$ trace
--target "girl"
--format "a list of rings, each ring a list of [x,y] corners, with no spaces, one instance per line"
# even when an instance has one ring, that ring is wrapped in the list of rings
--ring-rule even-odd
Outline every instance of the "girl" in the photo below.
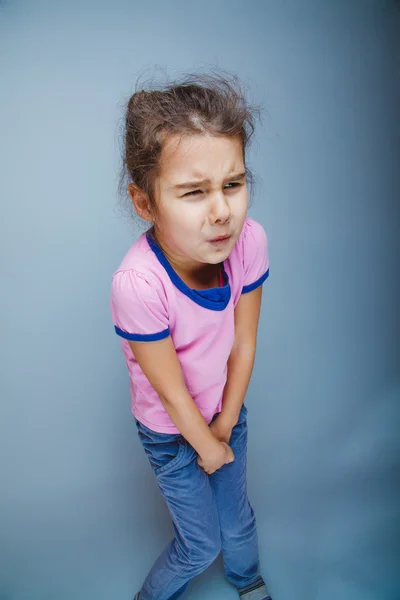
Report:
[[[215,75],[189,75],[180,82],[161,89],[134,93],[127,104],[124,143],[124,168],[129,180],[128,189],[136,214],[152,225],[130,248],[112,278],[111,309],[116,332],[120,337],[129,373],[133,412],[138,434],[170,513],[175,536],[153,565],[134,600],[176,600],[183,595],[191,580],[209,566],[222,551],[226,579],[237,588],[241,600],[271,600],[260,572],[255,515],[248,499],[246,485],[247,407],[243,403],[254,363],[262,285],[269,273],[267,239],[262,225],[247,216],[248,202],[247,180],[251,175],[245,165],[245,151],[254,129],[253,109],[249,108],[239,87],[226,78]]]

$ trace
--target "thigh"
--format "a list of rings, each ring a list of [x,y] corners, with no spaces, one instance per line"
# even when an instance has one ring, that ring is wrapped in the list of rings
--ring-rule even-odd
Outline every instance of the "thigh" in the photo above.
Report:
[[[156,478],[158,486],[168,507],[173,522],[175,531],[190,557],[194,551],[197,558],[203,549],[206,555],[220,542],[220,530],[217,506],[214,494],[209,477],[197,463],[197,452],[181,434],[161,434],[150,430],[137,422],[139,438],[145,451]]]
[[[224,520],[237,518],[243,511],[243,507],[248,503],[247,492],[247,439],[248,435],[247,426],[247,407],[242,405],[238,421],[236,425],[234,426],[229,444],[233,451],[235,458],[232,463],[226,464],[210,476],[210,482],[213,489],[219,511],[219,516],[222,528],[224,525]]]

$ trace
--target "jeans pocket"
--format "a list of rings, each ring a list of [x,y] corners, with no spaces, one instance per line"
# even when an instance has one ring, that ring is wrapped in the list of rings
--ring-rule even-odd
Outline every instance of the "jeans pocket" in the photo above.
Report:
[[[162,434],[152,431],[140,424],[139,423],[138,430],[139,438],[155,475],[156,476],[169,472],[179,464],[185,449],[183,436],[180,434]]]

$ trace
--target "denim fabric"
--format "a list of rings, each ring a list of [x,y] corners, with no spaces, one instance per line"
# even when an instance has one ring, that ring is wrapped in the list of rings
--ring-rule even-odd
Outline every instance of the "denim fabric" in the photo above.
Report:
[[[259,568],[258,542],[255,515],[247,497],[246,474],[247,440],[247,409],[243,404],[237,424],[233,428],[230,444],[235,456],[234,462],[225,465],[210,476],[197,464],[197,453],[182,435],[154,432],[135,419],[139,437],[155,475],[159,487],[170,513],[175,535],[155,562],[147,576],[140,591],[140,600],[176,600],[183,595],[191,580],[207,568],[222,551],[225,575],[229,582],[236,587],[243,600],[247,600],[247,591],[253,593],[255,587],[265,591],[265,599],[268,595]]]

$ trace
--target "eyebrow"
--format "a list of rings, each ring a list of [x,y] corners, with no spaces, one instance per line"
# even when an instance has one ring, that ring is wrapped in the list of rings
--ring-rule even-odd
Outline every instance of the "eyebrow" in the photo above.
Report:
[[[206,179],[202,179],[204,180],[200,180],[194,181],[181,183],[173,186],[173,189],[177,189],[190,188],[201,186],[210,183],[210,180]],[[234,174],[224,180],[224,183],[238,180],[243,178],[246,176],[246,172],[242,172],[240,173]]]

